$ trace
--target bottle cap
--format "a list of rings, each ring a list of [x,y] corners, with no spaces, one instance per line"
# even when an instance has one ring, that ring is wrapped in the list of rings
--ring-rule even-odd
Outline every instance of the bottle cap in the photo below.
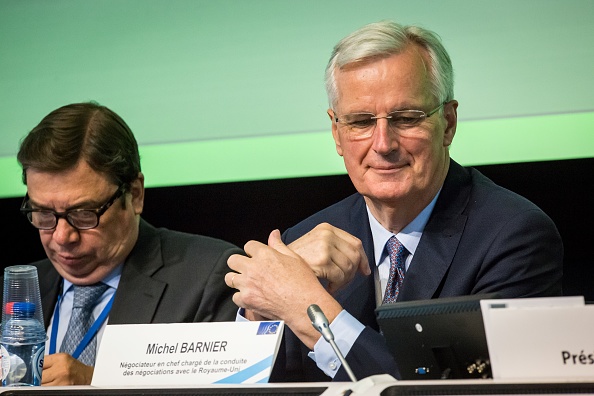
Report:
[[[4,307],[4,311],[5,313],[13,315],[13,317],[33,317],[36,308],[34,303],[30,302],[7,302]]]

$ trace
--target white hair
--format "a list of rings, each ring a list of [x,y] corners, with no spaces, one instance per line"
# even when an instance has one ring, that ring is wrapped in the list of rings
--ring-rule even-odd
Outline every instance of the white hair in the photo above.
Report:
[[[432,94],[442,103],[452,100],[454,80],[451,60],[438,35],[430,30],[415,26],[404,26],[391,21],[383,21],[369,24],[343,38],[334,48],[325,72],[325,84],[330,107],[334,109],[338,96],[338,90],[335,79],[335,71],[353,63],[368,61],[377,58],[388,57],[401,52],[410,44],[417,45],[426,51],[430,60],[429,71],[432,88]]]

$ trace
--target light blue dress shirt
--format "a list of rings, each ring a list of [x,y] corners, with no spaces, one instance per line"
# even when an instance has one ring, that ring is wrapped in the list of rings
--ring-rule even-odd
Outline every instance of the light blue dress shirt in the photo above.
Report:
[[[72,283],[64,279],[59,314],[59,321],[56,344],[56,352],[59,352],[61,344],[67,330],[70,320],[72,311],[74,291]],[[97,318],[115,293],[120,281],[123,265],[119,265],[106,277],[101,281],[109,286],[100,298],[98,303],[93,310],[93,316]],[[57,307],[55,307],[47,330],[48,338],[46,342],[46,354],[49,354],[52,330],[53,325]],[[97,348],[99,348],[101,339],[108,321],[105,321],[97,333]]]
[[[381,304],[389,276],[390,265],[388,253],[385,247],[387,242],[394,234],[387,230],[376,220],[367,207],[374,248],[375,263],[380,284],[381,296],[376,296],[376,301]],[[404,269],[408,270],[424,229],[436,203],[440,190],[433,199],[414,220],[410,223],[400,232],[396,236],[405,247],[409,253],[406,258]],[[365,326],[344,310],[330,323],[330,328],[334,334],[336,344],[343,355],[346,356]],[[307,354],[325,374],[333,378],[341,365],[330,344],[321,337],[314,346],[314,351]]]

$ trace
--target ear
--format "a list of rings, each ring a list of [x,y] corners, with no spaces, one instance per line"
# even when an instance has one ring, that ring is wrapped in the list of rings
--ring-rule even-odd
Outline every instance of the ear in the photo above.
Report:
[[[449,147],[452,143],[456,132],[457,122],[457,112],[458,102],[455,100],[453,100],[444,105],[444,116],[446,120],[447,124],[444,134],[443,143],[444,147]]]
[[[339,156],[343,157],[343,149],[342,149],[337,128],[337,124],[335,121],[335,114],[333,110],[328,108],[327,113],[330,117],[332,128],[332,132],[333,138],[335,142],[336,150]]]
[[[139,171],[138,178],[131,183],[131,187],[132,205],[136,214],[138,215],[142,213],[143,209],[144,201],[144,191],[145,193],[144,184],[144,176],[142,172]]]

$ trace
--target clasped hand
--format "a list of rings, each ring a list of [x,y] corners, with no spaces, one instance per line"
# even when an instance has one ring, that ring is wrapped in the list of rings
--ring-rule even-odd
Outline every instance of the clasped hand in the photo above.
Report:
[[[327,291],[332,294],[350,282],[358,271],[365,275],[370,275],[370,269],[366,254],[359,239],[346,232],[327,223],[322,223],[306,234],[289,245],[290,249],[301,257],[308,265],[319,279],[328,280]]]
[[[341,312],[342,308],[332,296],[334,292],[350,282],[358,271],[366,275],[371,274],[368,261],[359,239],[324,222],[288,246],[282,242],[279,230],[271,231],[267,245],[254,241],[248,242],[244,248],[247,256],[234,255],[229,258],[228,265],[233,272],[226,273],[225,280],[227,285],[238,290],[233,297],[234,304],[246,309],[246,318],[253,320],[283,320],[302,340],[306,345],[312,346],[319,337],[307,319],[306,310],[313,303],[318,304],[326,314],[330,322]],[[323,279],[327,285],[327,290],[318,279]]]

